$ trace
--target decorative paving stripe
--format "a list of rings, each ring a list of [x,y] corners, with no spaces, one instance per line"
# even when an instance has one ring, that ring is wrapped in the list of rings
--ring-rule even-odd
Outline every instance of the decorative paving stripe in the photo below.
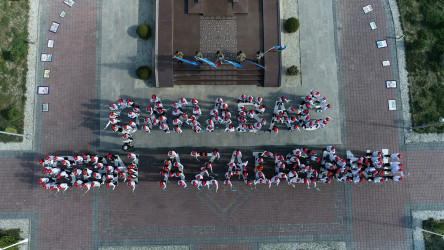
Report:
[[[186,250],[190,249],[190,246],[182,245],[171,245],[167,246],[161,245],[155,245],[151,246],[108,246],[100,247],[97,249],[102,250]]]
[[[259,250],[280,250],[284,249],[301,250],[329,250],[333,249],[338,250],[343,250],[347,249],[346,247],[346,243],[344,242],[305,242],[301,243],[288,243],[270,244],[262,243],[264,244],[259,244]]]

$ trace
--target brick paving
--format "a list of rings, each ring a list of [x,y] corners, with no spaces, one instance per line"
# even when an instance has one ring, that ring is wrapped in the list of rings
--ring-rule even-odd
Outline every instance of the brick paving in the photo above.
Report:
[[[184,190],[170,182],[167,192],[160,191],[157,183],[163,156],[153,153],[142,155],[141,180],[134,196],[128,187],[119,187],[114,191],[104,189],[92,191],[85,195],[79,190],[70,190],[64,195],[57,197],[42,189],[35,181],[43,174],[35,162],[43,155],[51,153],[94,151],[94,129],[96,25],[97,1],[78,1],[63,20],[57,15],[66,8],[61,1],[47,0],[44,32],[48,39],[55,39],[55,47],[44,51],[54,53],[54,61],[45,65],[51,72],[51,78],[44,81],[45,85],[51,86],[50,95],[43,97],[43,102],[50,102],[50,112],[42,114],[41,150],[18,158],[3,158],[0,164],[4,169],[0,177],[0,189],[4,202],[0,203],[0,214],[37,212],[37,225],[32,225],[32,232],[37,239],[34,249],[95,249],[100,246],[127,245],[190,245],[192,249],[258,249],[258,243],[308,241],[345,241],[350,249],[409,249],[408,209],[424,204],[443,208],[442,182],[439,177],[444,171],[441,166],[444,156],[439,150],[402,152],[407,181],[399,184],[387,183],[380,185],[367,184],[361,187],[336,183],[326,186],[320,185],[321,191],[283,185],[268,190],[264,186],[252,191],[234,180],[236,193],[221,186],[218,195],[211,191]],[[361,8],[369,2],[360,1],[340,1],[338,5],[342,57],[348,148],[356,152],[366,149],[389,148],[393,153],[402,148],[398,142],[398,124],[396,113],[387,111],[387,99],[395,99],[395,90],[385,89],[385,80],[396,79],[391,68],[383,68],[380,61],[391,58],[391,47],[377,50],[375,41],[391,36],[388,32],[383,2],[372,2],[374,11],[364,15]],[[61,27],[56,35],[46,31],[51,21],[61,21]],[[193,167],[186,171],[188,180],[198,166],[188,157],[182,158]],[[215,168],[220,175],[228,159],[226,153]],[[379,28],[371,31],[368,23],[374,20]],[[244,149],[248,155],[254,149]]]
[[[90,151],[92,147],[94,120],[94,113],[96,49],[96,22],[97,16],[96,1],[78,2],[71,9],[61,1],[53,0],[47,0],[45,21],[47,27],[44,27],[46,38],[54,40],[54,48],[47,48],[41,53],[53,53],[53,61],[45,64],[45,68],[51,70],[51,77],[44,80],[44,84],[50,87],[50,94],[43,97],[43,103],[49,103],[50,112],[42,112],[42,127],[41,132],[42,136],[41,147],[42,152],[56,152],[63,150],[70,152],[80,150]],[[57,33],[51,33],[47,31],[53,20],[61,24]],[[61,10],[67,10],[67,15],[63,18],[59,17]],[[46,44],[47,41],[39,41]]]
[[[345,102],[348,145],[350,150],[376,149],[387,148],[394,152],[398,152],[400,148],[398,137],[398,129],[403,123],[397,120],[396,112],[388,111],[387,100],[395,98],[396,90],[386,89],[385,80],[395,80],[399,77],[393,74],[392,67],[382,67],[382,60],[392,59],[390,51],[396,48],[389,46],[394,44],[394,34],[389,33],[387,18],[384,8],[385,1],[342,1],[338,4],[342,55],[342,64],[345,94]],[[401,152],[404,156],[403,162],[406,166],[406,182],[398,184],[388,183],[382,185],[352,186],[351,190],[355,249],[406,249],[410,248],[406,240],[406,218],[404,212],[406,204],[422,202],[443,202],[443,196],[435,187],[441,186],[437,177],[442,171],[439,166],[439,161],[443,159],[439,151],[408,151]],[[376,41],[388,39],[389,48],[376,49]],[[362,12],[362,7],[368,4],[372,4],[374,10],[366,14]],[[379,28],[371,30],[369,24],[373,20]],[[396,101],[400,106],[400,99]]]
[[[0,187],[2,191],[2,200],[7,202],[0,203],[0,214],[7,213],[22,213],[32,211],[38,211],[37,224],[32,224],[31,239],[37,236],[37,241],[30,244],[33,249],[91,249],[92,199],[91,195],[82,196],[83,192],[67,193],[65,197],[61,194],[57,197],[43,190],[37,182],[38,178],[43,176],[40,168],[35,163],[46,153],[62,154],[68,152],[79,152],[92,151],[93,143],[95,82],[96,46],[96,25],[97,1],[79,1],[71,9],[59,0],[40,1],[45,9],[40,32],[45,32],[40,36],[47,38],[39,42],[44,45],[44,50],[38,53],[53,53],[53,61],[45,64],[44,69],[51,69],[51,78],[43,80],[44,86],[50,86],[50,94],[42,97],[41,103],[49,103],[49,111],[38,114],[41,118],[41,144],[39,152],[19,158],[12,158],[2,159],[1,165],[5,170],[0,177]],[[61,24],[57,33],[53,34],[48,31],[53,20]],[[54,40],[54,48],[46,48],[48,38]],[[63,18],[58,16],[63,9],[68,14]],[[37,112],[41,112],[41,108],[37,108]]]

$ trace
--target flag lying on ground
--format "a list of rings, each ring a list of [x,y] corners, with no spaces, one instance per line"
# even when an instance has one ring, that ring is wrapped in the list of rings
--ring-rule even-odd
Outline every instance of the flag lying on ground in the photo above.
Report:
[[[205,63],[206,63],[214,68],[218,69],[217,68],[219,67],[217,67],[218,65],[206,59],[198,57],[196,57],[197,59]]]
[[[243,60],[246,62],[250,63],[259,67],[265,70],[265,66],[263,66],[254,62],[247,60]]]
[[[275,46],[271,48],[265,52],[264,53],[264,54],[268,52],[281,52],[286,49],[287,45],[287,44],[283,47],[279,45],[280,46]]]
[[[235,62],[230,61],[228,60],[222,59],[223,61],[228,63],[238,68],[243,68],[243,66]]]
[[[178,59],[176,60],[182,61],[189,64],[197,66],[198,64],[199,63],[195,62],[184,59],[176,57],[173,57],[173,59]]]

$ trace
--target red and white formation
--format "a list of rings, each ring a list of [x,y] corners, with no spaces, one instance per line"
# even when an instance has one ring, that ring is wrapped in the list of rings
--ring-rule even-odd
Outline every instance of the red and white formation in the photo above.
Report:
[[[312,150],[305,148],[298,148],[284,156],[270,151],[254,152],[255,161],[253,172],[249,166],[249,162],[243,159],[242,153],[238,150],[234,150],[227,165],[228,169],[224,176],[223,185],[233,187],[232,177],[237,176],[238,181],[248,186],[260,184],[264,184],[270,187],[274,184],[279,185],[281,181],[286,181],[290,185],[296,186],[298,184],[307,185],[307,188],[316,187],[319,182],[329,184],[333,180],[340,182],[351,182],[358,184],[365,182],[381,183],[389,181],[399,182],[403,180],[403,164],[399,162],[401,154],[395,153],[389,154],[378,151],[370,152],[366,155],[358,158],[354,157],[352,153],[348,150],[346,160],[336,154],[336,148],[333,146],[327,146],[323,151],[321,156]],[[200,173],[194,176],[191,185],[199,188],[203,186],[216,186],[216,192],[218,187],[217,175],[212,174],[214,170],[212,164],[215,159],[219,159],[220,153],[215,149],[212,153],[192,151],[190,155],[197,160],[202,158],[211,157],[200,169]],[[177,153],[170,151],[169,155],[171,160],[166,160],[164,170],[162,173],[163,180],[160,185],[165,189],[169,178],[180,178],[178,185],[187,186],[183,169]],[[274,175],[266,177],[265,172],[271,173],[270,168],[274,168]],[[180,168],[177,171],[170,168],[176,164],[180,164]]]
[[[233,121],[233,116],[229,109],[228,104],[220,97],[215,99],[214,107],[210,112],[210,117],[204,123],[200,124],[199,119],[202,115],[202,111],[197,100],[192,98],[191,102],[184,98],[181,98],[177,101],[172,103],[169,109],[162,103],[162,99],[153,94],[149,101],[152,103],[145,108],[146,113],[142,113],[141,109],[130,99],[125,100],[120,99],[115,103],[109,104],[110,111],[108,124],[105,129],[110,126],[113,131],[122,134],[125,143],[132,142],[134,133],[140,129],[150,134],[155,126],[166,133],[174,132],[181,134],[184,125],[188,125],[194,132],[198,133],[206,131],[212,132],[222,124],[226,132],[249,132],[256,133],[261,130],[267,123],[266,119],[260,116],[265,114],[265,108],[262,97],[255,97],[242,94],[238,97],[237,110],[237,126]],[[314,119],[310,117],[309,110],[315,110],[320,113],[332,107],[326,103],[326,97],[321,98],[319,92],[310,91],[308,95],[302,98],[302,103],[299,103],[297,109],[293,106],[285,107],[291,101],[284,96],[280,97],[275,103],[269,129],[266,131],[278,133],[278,124],[285,124],[289,131],[300,131],[300,128],[307,130],[313,130],[324,127],[332,120],[329,116],[321,119]],[[124,124],[121,118],[121,112],[128,108],[130,109],[127,115],[130,121]],[[167,117],[167,110],[171,110],[172,117]]]
[[[121,180],[127,185],[133,187],[133,192],[138,182],[138,164],[139,162],[138,155],[130,153],[128,157],[131,163],[126,165],[118,155],[109,154],[105,157],[97,155],[84,154],[76,156],[47,156],[39,161],[43,171],[47,176],[38,179],[43,188],[52,191],[58,191],[63,190],[64,193],[69,187],[76,187],[89,189],[103,186],[115,188]]]

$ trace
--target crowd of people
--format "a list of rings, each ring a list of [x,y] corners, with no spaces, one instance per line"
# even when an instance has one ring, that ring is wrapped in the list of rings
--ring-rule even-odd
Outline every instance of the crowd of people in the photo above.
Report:
[[[231,113],[228,105],[221,97],[215,99],[214,107],[210,112],[210,116],[204,123],[200,123],[199,119],[202,115],[202,111],[197,100],[193,98],[190,102],[185,98],[180,98],[177,102],[173,102],[169,108],[163,104],[162,99],[153,94],[150,100],[151,104],[146,107],[143,116],[141,109],[130,99],[125,100],[120,99],[115,103],[109,104],[110,111],[108,123],[105,128],[110,127],[112,131],[121,134],[124,140],[123,143],[131,145],[134,133],[139,130],[149,133],[156,127],[166,133],[176,133],[181,134],[185,125],[189,126],[196,133],[205,132],[212,132],[220,125],[224,127],[226,132],[249,132],[256,133],[261,130],[267,123],[266,118],[260,117],[264,115],[265,111],[265,107],[262,97],[255,97],[242,94],[238,97],[238,101],[236,109],[236,117]],[[284,124],[289,131],[300,131],[300,128],[307,130],[314,130],[325,126],[332,120],[328,116],[321,119],[313,119],[310,115],[310,110],[316,110],[316,112],[322,112],[332,107],[327,102],[326,97],[321,97],[319,92],[310,91],[297,106],[284,107],[291,101],[282,95],[275,104],[269,129],[263,130],[270,132],[278,133],[278,124]],[[128,113],[129,122],[123,122],[121,118],[121,113],[126,108],[130,109]],[[166,114],[170,108],[172,117]]]
[[[368,181],[376,183],[382,183],[386,181],[393,181],[398,182],[403,180],[403,164],[398,161],[401,157],[401,154],[395,153],[388,155],[383,155],[381,151],[374,151],[358,158],[354,157],[352,153],[348,152],[346,160],[336,154],[336,150],[334,146],[327,146],[321,156],[312,150],[305,148],[296,149],[285,156],[276,154],[272,152],[267,151],[255,154],[255,177],[254,184],[260,183],[266,184],[270,187],[272,183],[279,184],[281,179],[286,180],[288,184],[294,185],[299,183],[306,184],[309,189],[311,184],[315,187],[317,182],[321,182],[327,184],[334,180],[341,182],[352,182],[356,184]],[[268,160],[274,161],[275,175],[268,179],[263,172],[263,164]]]
[[[138,183],[138,171],[139,157],[135,154],[131,153],[127,155],[131,164],[126,165],[118,155],[109,154],[105,157],[97,155],[84,154],[75,156],[47,156],[39,161],[43,171],[47,175],[39,179],[39,183],[44,189],[56,192],[63,190],[64,193],[68,188],[73,187],[86,188],[86,193],[92,188],[98,188],[102,186],[111,187],[113,190],[121,180],[126,185],[132,187],[133,193]]]
[[[316,110],[317,114],[331,108],[331,104],[327,103],[327,97],[321,97],[320,93],[310,90],[309,94],[302,98],[302,100],[298,107],[291,106],[287,108],[284,105],[290,102],[286,97],[282,96],[279,100],[275,102],[274,110],[273,111],[273,115],[269,129],[266,131],[273,132],[271,131],[278,133],[278,128],[275,124],[285,124],[289,131],[300,131],[300,128],[307,130],[314,130],[325,127],[332,119],[328,116],[324,118],[320,119],[313,119],[310,116],[310,110]]]
[[[184,172],[184,166],[180,163],[180,159],[179,154],[174,151],[168,151],[168,159],[164,161],[163,169],[161,173],[162,179],[158,185],[165,190],[169,181],[174,178],[178,179],[177,185],[187,188],[187,185]],[[216,193],[218,189],[218,182],[213,178],[215,177],[210,177],[210,173],[213,173],[212,164],[216,159],[220,160],[220,155],[217,149],[214,149],[211,153],[192,151],[191,156],[196,159],[203,158],[209,158],[208,160],[200,170],[200,173],[196,175],[196,182],[192,181],[191,185],[195,186],[198,185],[199,187],[206,186],[209,190],[210,186],[215,186]],[[204,179],[206,175],[208,179]]]
[[[273,184],[279,185],[282,180],[294,187],[299,184],[316,187],[319,182],[329,184],[333,180],[340,182],[351,182],[355,184],[360,184],[364,182],[382,183],[388,181],[398,182],[403,181],[403,164],[398,161],[402,157],[400,153],[384,154],[380,151],[369,152],[367,155],[357,158],[348,150],[346,160],[336,154],[335,146],[327,146],[321,155],[307,148],[299,148],[284,156],[268,151],[253,153],[255,160],[253,172],[248,161],[242,159],[242,153],[238,150],[234,150],[224,176],[223,185],[232,188],[233,184],[231,180],[233,176],[246,185],[255,187],[259,184],[264,184],[270,188]],[[221,156],[216,148],[212,153],[192,151],[190,155],[196,159],[210,157],[200,168],[200,172],[196,174],[190,182],[191,186],[198,188],[205,187],[209,189],[214,186],[217,193],[219,186],[217,175],[213,173],[213,161]],[[171,150],[168,154],[169,159],[164,162],[164,168],[161,174],[163,179],[160,183],[161,188],[166,189],[168,182],[171,178],[178,178],[178,185],[187,187],[186,177],[183,171],[184,167],[180,162],[179,154]],[[271,173],[270,168],[274,168],[274,176],[266,176],[265,172]]]

